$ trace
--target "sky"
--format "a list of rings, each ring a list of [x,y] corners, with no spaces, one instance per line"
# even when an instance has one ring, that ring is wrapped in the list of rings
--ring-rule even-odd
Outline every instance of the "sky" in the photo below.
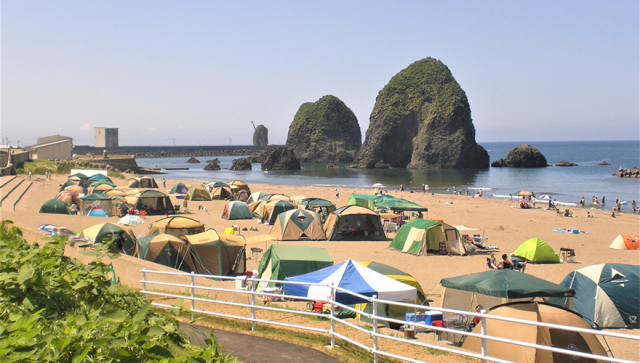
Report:
[[[120,145],[246,145],[252,143],[252,122],[268,127],[270,143],[285,144],[289,126],[300,105],[330,94],[342,100],[356,114],[364,137],[377,94],[395,74],[421,58],[432,57],[446,64],[469,98],[477,141],[639,140],[639,1],[592,1],[463,1],[307,1],[303,0],[243,1],[54,1],[4,0],[1,4],[1,136],[14,144],[33,145],[39,137],[57,134],[73,137],[75,145],[93,145],[93,127],[119,127]]]

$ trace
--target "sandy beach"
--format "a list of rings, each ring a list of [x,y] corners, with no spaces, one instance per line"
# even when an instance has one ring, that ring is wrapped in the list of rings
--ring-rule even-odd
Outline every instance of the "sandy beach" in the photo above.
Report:
[[[589,265],[601,263],[639,264],[640,259],[639,251],[615,250],[607,248],[618,234],[637,235],[640,229],[640,216],[631,214],[619,214],[613,219],[610,212],[588,210],[594,218],[586,218],[587,210],[571,208],[575,217],[570,218],[558,216],[555,211],[545,210],[546,204],[538,203],[538,209],[525,210],[516,208],[517,202],[513,201],[440,194],[436,195],[393,191],[389,194],[407,199],[429,208],[426,218],[441,219],[452,225],[464,225],[480,229],[490,244],[499,247],[501,253],[513,252],[524,240],[535,237],[545,240],[559,253],[561,247],[576,249],[575,263],[548,264],[541,265],[529,264],[526,270],[528,274],[558,283],[570,272]],[[332,242],[328,241],[306,242],[279,242],[325,248],[336,263],[352,258],[357,261],[377,261],[393,266],[413,275],[422,285],[429,298],[434,300],[433,305],[439,306],[441,297],[440,280],[444,278],[485,271],[487,253],[468,256],[415,256],[388,249],[390,240],[381,242]],[[11,220],[24,231],[26,240],[33,241],[43,236],[36,226],[47,223],[66,227],[72,230],[80,230],[105,221],[116,223],[119,217],[106,218],[82,216],[71,216],[37,213],[43,202],[54,197],[66,177],[54,175],[52,181],[36,181],[12,211],[11,195],[2,205],[2,219]],[[259,224],[256,220],[228,221],[220,218],[225,201],[189,202],[189,212],[184,215],[202,222],[208,227],[222,233],[225,228],[235,224],[242,228],[256,227],[259,231],[242,231],[243,235],[249,237],[268,233],[272,227]],[[373,190],[341,189],[339,198],[335,197],[334,189],[311,187],[298,187],[263,185],[250,185],[251,190],[328,199],[339,207],[346,205],[349,195],[354,192],[371,194]],[[639,360],[640,345],[612,346],[615,355]],[[137,236],[145,235],[150,224],[165,216],[146,216],[145,224],[129,227]],[[576,228],[590,233],[582,234],[554,233],[553,228]],[[179,181],[167,181],[166,188],[162,188],[161,176],[156,179],[164,192]],[[249,269],[257,268],[258,260],[247,260]],[[124,179],[113,179],[117,185],[124,185]],[[207,213],[197,209],[199,205],[206,206]],[[187,185],[198,185],[193,181],[182,181]],[[266,250],[269,244],[255,245]],[[10,177],[1,177],[0,182],[4,183]],[[626,331],[637,335],[638,331]],[[183,201],[173,201],[181,205]]]

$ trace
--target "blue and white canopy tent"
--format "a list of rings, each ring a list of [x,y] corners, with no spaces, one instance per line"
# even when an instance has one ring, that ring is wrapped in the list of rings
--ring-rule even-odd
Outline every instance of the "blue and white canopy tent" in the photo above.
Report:
[[[377,294],[378,299],[393,301],[415,302],[417,295],[417,291],[415,287],[402,283],[373,270],[350,259],[339,264],[305,274],[285,279],[285,281],[313,283],[323,285],[317,286],[285,284],[284,292],[288,294],[320,301],[331,301],[331,285],[338,287],[369,297]],[[336,301],[347,305],[365,302],[363,299],[341,291],[336,291]]]

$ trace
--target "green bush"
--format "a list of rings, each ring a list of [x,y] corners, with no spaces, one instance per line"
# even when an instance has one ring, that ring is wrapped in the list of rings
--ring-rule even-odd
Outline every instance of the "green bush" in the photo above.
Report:
[[[119,288],[108,278],[109,266],[99,259],[85,265],[81,261],[64,256],[64,242],[61,238],[53,244],[46,244],[41,248],[29,245],[22,237],[22,232],[9,221],[3,221],[0,225],[0,358],[2,362],[216,362],[234,362],[235,358],[220,354],[216,341],[209,340],[207,349],[190,345],[175,320],[166,315],[153,313],[148,302],[138,292]]]

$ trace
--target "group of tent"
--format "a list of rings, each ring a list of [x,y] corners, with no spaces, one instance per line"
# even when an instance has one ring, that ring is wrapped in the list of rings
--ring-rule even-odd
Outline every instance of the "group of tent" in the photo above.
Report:
[[[87,174],[94,173],[90,176],[80,173],[71,174],[67,181],[62,184],[59,192],[54,199],[48,200],[41,206],[40,213],[72,214],[72,204],[76,204],[79,214],[90,216],[109,217],[119,214],[123,215],[124,210],[133,209],[144,212],[149,215],[173,214],[175,212],[170,196],[157,190],[158,186],[154,179],[146,176],[128,179],[123,187],[116,187],[105,171],[87,171]]]
[[[192,186],[190,187],[181,182],[177,183],[168,191],[170,195],[177,197],[179,199],[184,199],[188,201],[201,201],[222,200],[226,199],[246,202],[251,194],[249,187],[245,182],[236,180],[229,183],[227,183],[216,181],[206,182],[199,186]]]
[[[203,224],[190,218],[180,217],[169,217],[160,220],[150,225],[146,236],[137,238],[132,233],[115,224],[109,223],[102,223],[83,230],[80,237],[97,243],[106,243],[112,241],[122,230],[124,233],[124,249],[126,254],[133,256],[186,272],[195,272],[199,274],[222,275],[236,275],[245,271],[246,261],[245,244],[223,235],[222,237],[214,229],[206,229]]]

